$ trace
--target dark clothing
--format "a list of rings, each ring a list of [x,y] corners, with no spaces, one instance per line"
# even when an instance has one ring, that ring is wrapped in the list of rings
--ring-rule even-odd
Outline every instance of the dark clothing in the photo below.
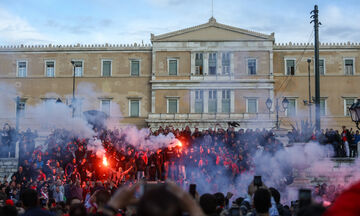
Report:
[[[27,209],[23,215],[21,216],[54,216],[51,212],[40,209],[42,208],[37,207],[35,208]]]
[[[65,185],[64,186],[64,195],[68,200],[71,196],[71,185],[67,184]]]
[[[278,211],[280,216],[291,216],[291,212],[287,209],[283,207],[283,205],[279,203],[279,204],[276,205],[276,207]]]
[[[174,150],[170,150],[168,148],[165,152],[165,161],[170,161],[174,159],[175,155],[175,151]]]
[[[76,186],[74,183],[71,187],[70,185],[70,199],[75,198],[80,199],[78,200],[83,200],[82,193],[83,191],[81,187],[80,186]]]
[[[140,158],[136,159],[136,165],[137,171],[145,171],[146,167],[146,164],[143,158],[142,157],[138,157]]]
[[[21,173],[18,171],[16,172],[12,175],[16,177],[15,183],[16,181],[16,184],[18,184],[22,182],[24,178],[25,177],[26,177],[25,173],[23,170]]]

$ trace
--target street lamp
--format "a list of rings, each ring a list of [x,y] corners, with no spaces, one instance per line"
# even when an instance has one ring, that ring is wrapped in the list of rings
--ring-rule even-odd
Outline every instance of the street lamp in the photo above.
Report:
[[[359,124],[360,118],[360,101],[357,102],[352,104],[350,108],[349,109],[350,115],[352,119],[352,122],[353,120],[356,124],[356,127],[360,130]]]
[[[275,110],[276,112],[276,129],[278,129],[280,128],[279,119],[279,111],[285,112],[288,108],[289,102],[287,98],[286,97],[282,100],[282,104],[283,110],[280,110],[279,101],[279,100],[277,97],[276,100]],[[269,117],[270,115],[270,111],[272,104],[272,100],[269,98],[265,101],[266,105],[269,110]]]
[[[270,119],[271,110],[272,104],[272,100],[269,98],[268,98],[265,103],[269,111],[269,121]]]
[[[309,59],[311,58],[307,59],[308,67],[308,81],[309,95],[309,99],[308,103],[309,109],[309,122],[311,126],[312,124],[312,109],[311,105],[314,103],[312,103],[311,94],[311,82],[310,69],[311,59]]]
[[[20,98],[18,95],[16,98],[16,132],[20,131],[19,130],[20,113]]]
[[[71,63],[73,67],[73,82],[72,97],[72,116],[74,119],[75,107],[75,72],[76,66],[75,61],[71,61]]]

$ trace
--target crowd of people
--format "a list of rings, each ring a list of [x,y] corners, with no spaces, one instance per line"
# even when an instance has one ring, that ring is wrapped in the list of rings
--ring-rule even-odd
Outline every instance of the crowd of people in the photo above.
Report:
[[[26,132],[18,133],[18,131],[14,128],[13,128],[7,123],[5,123],[1,131],[1,128],[0,131],[0,145],[1,149],[0,154],[0,158],[15,157],[15,153],[16,143],[22,137],[26,136]]]
[[[332,128],[314,132],[314,128],[306,123],[302,125],[301,130],[294,129],[290,132],[288,132],[289,141],[290,143],[297,142],[308,142],[312,140],[316,141],[324,145],[328,144],[333,146],[334,152],[334,157],[358,157],[358,149],[360,149],[360,137],[359,130],[354,131],[352,128],[350,130],[343,126],[341,131],[332,129]]]
[[[218,128],[201,131],[197,129],[192,132],[188,126],[183,130],[175,129],[171,127],[160,128],[150,133],[151,136],[168,135],[172,133],[181,144],[169,145],[158,149],[142,148],[133,143],[129,143],[125,133],[119,130],[97,129],[97,136],[90,139],[80,139],[73,137],[71,131],[63,129],[56,129],[48,138],[44,149],[40,148],[34,149],[33,140],[36,136],[29,134],[23,138],[24,142],[20,146],[20,164],[25,173],[26,180],[46,180],[67,182],[70,178],[73,182],[78,179],[81,183],[100,180],[105,180],[116,185],[137,181],[144,179],[151,181],[163,181],[169,178],[182,186],[201,179],[207,184],[201,184],[198,189],[202,191],[214,191],[221,190],[224,185],[222,179],[218,176],[225,176],[230,183],[243,173],[251,171],[253,167],[253,155],[259,150],[273,153],[283,148],[283,144],[276,139],[272,131],[264,130],[247,130],[241,129],[237,131],[232,127],[226,129]],[[104,154],[99,157],[97,149],[89,148],[89,143],[93,142],[100,141],[105,150]]]
[[[155,136],[172,134],[180,142],[156,149],[140,147],[126,139],[126,133],[118,129],[94,128],[95,134],[92,138],[80,139],[71,131],[64,129],[56,129],[48,137],[44,146],[35,146],[36,132],[29,129],[17,135],[7,124],[3,131],[1,142],[11,146],[6,140],[19,141],[19,169],[8,179],[2,181],[0,193],[0,198],[5,206],[12,204],[16,205],[21,213],[23,207],[28,205],[21,194],[38,194],[40,207],[48,209],[57,215],[63,215],[72,211],[94,213],[99,210],[107,212],[101,206],[107,203],[118,188],[127,188],[137,184],[142,180],[163,182],[170,180],[187,189],[190,183],[198,182],[200,178],[203,184],[197,184],[197,191],[202,194],[205,204],[201,206],[201,196],[198,204],[207,215],[229,215],[232,210],[227,197],[216,191],[224,191],[229,188],[238,197],[235,180],[244,173],[251,173],[254,167],[253,155],[259,150],[273,154],[285,147],[270,130],[236,129],[230,125],[226,129],[219,126],[201,131],[197,129],[191,131],[189,127],[181,130],[168,126],[149,132],[149,136]],[[290,142],[306,142],[310,140],[316,140],[323,144],[333,144],[337,156],[354,156],[358,153],[353,147],[359,140],[359,131],[355,133],[344,128],[342,134],[332,129],[311,134],[308,129],[297,130],[294,128],[288,135]],[[282,207],[277,190],[273,188],[272,191],[267,189],[261,192],[265,195],[268,191],[273,202],[267,210],[274,206],[272,215],[288,215],[292,208]],[[233,204],[234,208],[242,208],[244,213],[254,211],[249,203],[253,201],[240,196]],[[100,141],[105,152],[99,157],[97,149],[89,148],[89,142]],[[215,211],[206,210],[206,206],[214,201]],[[224,185],[223,176],[229,181],[224,183],[232,186]],[[292,183],[290,178],[284,184]],[[216,194],[205,194],[210,191]],[[146,199],[154,198],[150,195]],[[289,176],[293,176],[290,170]]]

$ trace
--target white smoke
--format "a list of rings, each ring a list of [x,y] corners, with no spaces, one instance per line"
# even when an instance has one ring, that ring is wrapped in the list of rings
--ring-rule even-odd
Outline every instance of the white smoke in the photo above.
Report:
[[[87,144],[87,150],[94,152],[98,158],[99,157],[102,158],[105,154],[105,150],[102,144],[102,141],[99,139],[95,137],[91,139],[90,139],[88,143]]]
[[[72,108],[71,108],[65,104],[61,103],[57,103],[53,101],[41,103],[34,106],[30,106],[27,110],[27,114],[31,114],[32,118],[31,123],[35,125],[41,125],[45,129],[50,130],[48,129],[62,128],[66,129],[72,132],[73,135],[82,138],[89,138],[96,134],[93,132],[91,125],[88,124],[86,120],[80,117],[72,117]]]
[[[158,149],[161,149],[168,146],[172,144],[177,140],[174,135],[170,133],[167,135],[160,134],[157,136],[151,135],[151,133],[150,129],[146,128],[138,129],[134,126],[128,126],[126,127],[121,129],[119,135],[119,137],[124,137],[126,142],[127,143],[135,147],[136,149],[141,150],[147,150],[154,151]]]

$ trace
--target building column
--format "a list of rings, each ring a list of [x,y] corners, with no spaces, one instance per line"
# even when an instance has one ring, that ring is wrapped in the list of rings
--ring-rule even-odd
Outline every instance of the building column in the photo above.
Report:
[[[203,73],[206,77],[208,75],[209,65],[208,58],[209,60],[209,54],[208,52],[204,52],[203,55]]]
[[[269,67],[270,79],[273,80],[273,75],[274,77],[273,70],[273,51],[270,51],[269,54]]]
[[[152,53],[152,72],[151,70],[152,76],[152,80],[155,80],[156,79],[155,74],[156,76],[156,51],[153,50]]]
[[[204,113],[208,113],[208,104],[209,94],[209,90],[204,90],[204,95],[203,93],[204,99],[203,97],[204,104],[204,108],[203,106],[204,110]]]
[[[217,54],[217,75],[221,75],[222,73],[222,54],[223,53],[219,52]]]
[[[230,52],[230,76],[232,77],[235,73],[235,69],[234,58],[235,60],[234,56],[234,52]]]
[[[222,90],[217,90],[217,113],[221,113],[222,111]]]
[[[195,91],[197,90],[190,90],[190,113],[195,113]]]
[[[190,73],[191,71],[191,76],[195,75],[195,59],[196,53],[195,52],[191,52],[191,68]]]
[[[151,113],[155,113],[155,100],[156,102],[155,94],[155,90],[152,90],[152,92],[151,97],[152,95],[151,100]]]
[[[235,97],[234,90],[230,90],[230,113],[234,113],[235,111]]]
[[[269,71],[270,77],[269,75],[270,80],[274,80],[273,67],[273,51],[271,51],[273,50],[269,51]],[[271,84],[272,86],[269,92],[269,98],[273,101],[271,109],[271,111],[272,113],[275,109],[275,105],[276,101],[275,103],[274,92],[274,85],[273,83]]]

